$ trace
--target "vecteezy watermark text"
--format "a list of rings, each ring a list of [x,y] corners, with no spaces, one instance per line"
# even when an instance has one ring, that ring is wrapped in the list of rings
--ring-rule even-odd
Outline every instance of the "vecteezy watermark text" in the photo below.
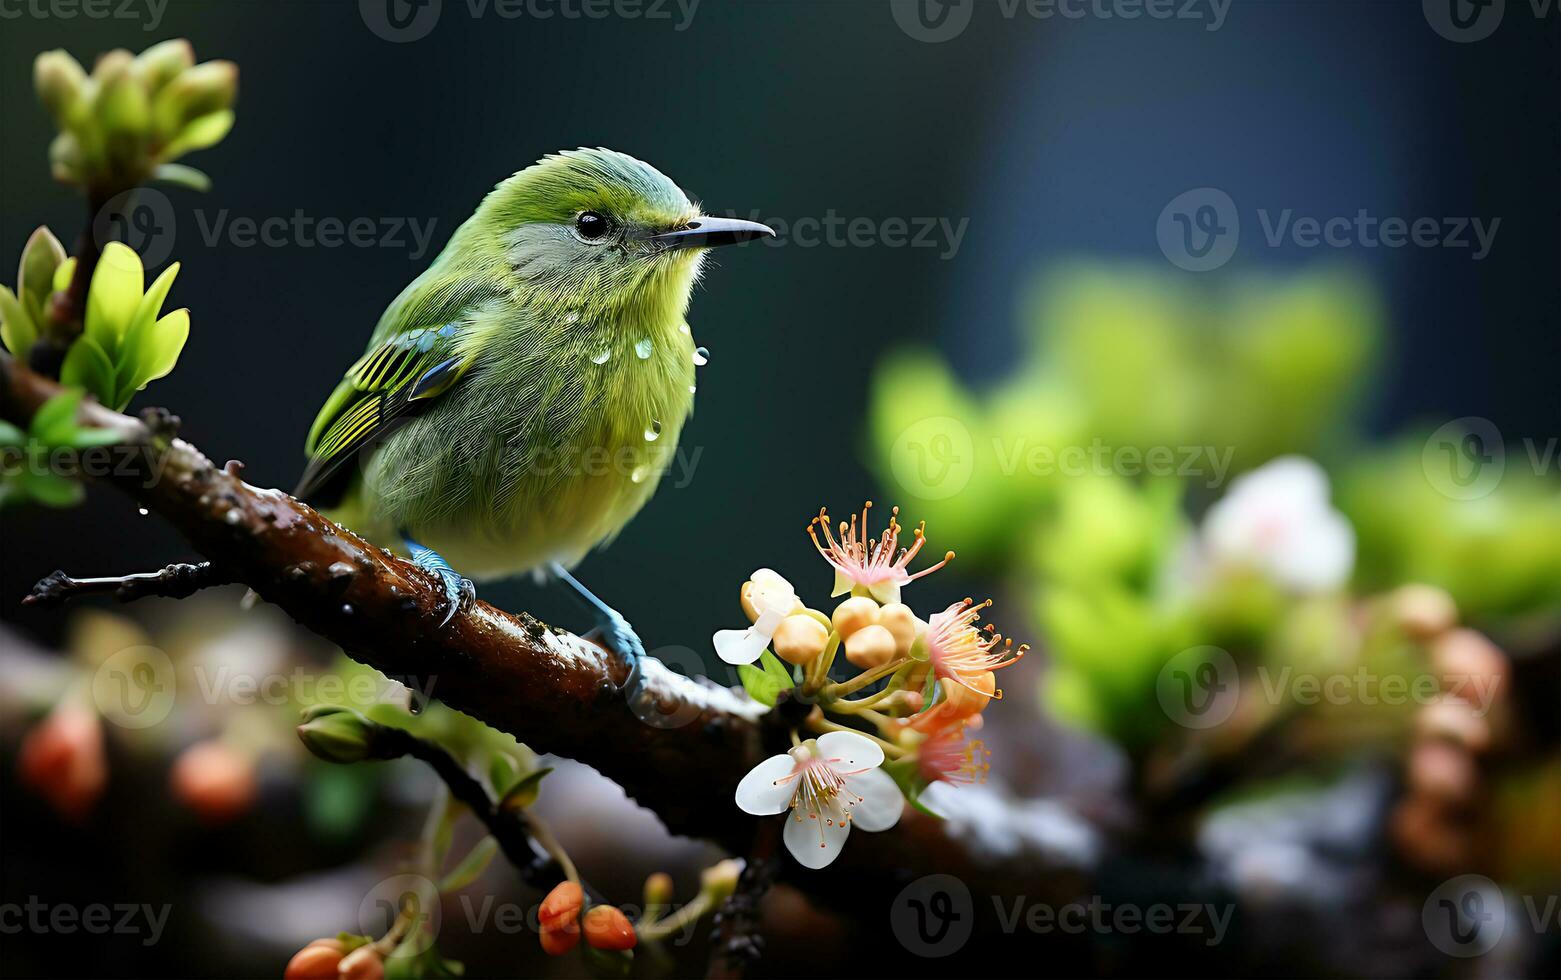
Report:
[[[998,0],[994,3],[979,0],[890,0],[891,14],[901,30],[913,39],[929,43],[938,43],[958,37],[968,26],[978,5],[987,10],[995,9],[1004,21],[1013,21],[1022,18],[1038,21],[1067,20],[1135,21],[1142,19],[1199,22],[1210,32],[1221,29],[1233,0]]]
[[[1467,251],[1474,262],[1489,256],[1502,219],[1472,216],[1414,217],[1376,215],[1366,208],[1358,208],[1353,215],[1303,215],[1291,208],[1273,209],[1259,208],[1256,215],[1263,243],[1271,249],[1287,245],[1298,248],[1363,249],[1436,248]],[[1163,254],[1173,264],[1188,271],[1203,272],[1221,267],[1234,256],[1241,237],[1242,218],[1234,199],[1220,188],[1200,187],[1179,194],[1163,207],[1156,224],[1156,238]]]
[[[763,216],[756,210],[744,215],[728,213],[729,217],[741,217],[766,224],[775,231],[775,237],[761,240],[766,247],[831,248],[883,248],[938,249],[938,259],[952,259],[957,253],[968,228],[969,218],[923,216],[874,218],[865,216],[844,216],[829,208],[822,216],[806,216],[794,218]]]
[[[144,32],[156,31],[161,24],[168,5],[168,0],[0,0],[0,21],[27,18],[36,19],[75,20],[79,18],[94,20],[140,21]]]
[[[171,911],[171,905],[155,906],[143,903],[92,903],[84,905],[51,904],[31,895],[25,903],[13,902],[0,904],[0,934],[15,935],[23,932],[66,935],[81,933],[93,935],[129,935],[142,936],[141,945],[152,946],[159,941]]]
[[[476,20],[491,16],[500,20],[545,22],[617,19],[671,23],[675,32],[682,32],[691,25],[702,0],[464,0],[459,4],[471,19]],[[428,36],[439,22],[445,0],[359,0],[360,15],[371,32],[383,39],[395,43],[413,42]]]

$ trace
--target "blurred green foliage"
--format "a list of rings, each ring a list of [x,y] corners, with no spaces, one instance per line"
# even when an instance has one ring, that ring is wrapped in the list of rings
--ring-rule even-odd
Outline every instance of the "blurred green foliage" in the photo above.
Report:
[[[1402,447],[1372,448],[1356,432],[1357,404],[1382,348],[1382,304],[1365,281],[1340,269],[1200,283],[1145,268],[1073,264],[1040,276],[1021,304],[1021,353],[1008,376],[980,389],[961,383],[940,355],[920,348],[894,352],[877,369],[871,393],[869,434],[872,455],[891,494],[927,520],[938,540],[957,543],[961,560],[1005,577],[1027,597],[1053,664],[1044,685],[1046,702],[1061,719],[1110,736],[1130,750],[1151,745],[1171,725],[1155,689],[1172,657],[1199,657],[1203,647],[1234,651],[1241,663],[1325,669],[1345,652],[1384,673],[1412,674],[1415,664],[1389,636],[1352,641],[1348,595],[1297,596],[1256,574],[1200,571],[1195,559],[1197,515],[1240,474],[1284,454],[1315,456],[1330,465],[1337,504],[1356,529],[1358,558],[1352,590],[1362,595],[1408,582],[1440,584],[1454,596],[1466,621],[1488,629],[1517,616],[1554,623],[1561,608],[1561,495],[1554,480],[1509,471],[1496,491],[1474,502],[1442,495],[1422,469],[1421,440],[1407,437]],[[941,482],[917,469],[942,446]]]

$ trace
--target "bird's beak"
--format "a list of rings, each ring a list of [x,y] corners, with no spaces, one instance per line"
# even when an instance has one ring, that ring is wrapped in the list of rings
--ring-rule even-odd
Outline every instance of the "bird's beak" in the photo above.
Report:
[[[684,228],[647,235],[647,240],[660,246],[664,249],[708,248],[741,243],[764,237],[776,238],[774,230],[761,223],[739,219],[701,216],[690,221]]]

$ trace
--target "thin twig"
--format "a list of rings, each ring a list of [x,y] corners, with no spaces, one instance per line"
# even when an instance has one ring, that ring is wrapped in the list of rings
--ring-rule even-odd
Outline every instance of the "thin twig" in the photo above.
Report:
[[[62,570],[57,570],[38,582],[23,600],[24,604],[47,607],[60,605],[71,599],[89,595],[111,594],[121,603],[147,597],[184,598],[207,588],[230,584],[236,581],[232,574],[208,561],[196,563],[178,563],[169,565],[159,571],[107,577],[74,578]]]

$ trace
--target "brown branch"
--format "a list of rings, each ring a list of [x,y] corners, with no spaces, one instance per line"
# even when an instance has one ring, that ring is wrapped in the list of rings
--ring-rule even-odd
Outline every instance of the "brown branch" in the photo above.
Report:
[[[712,838],[736,854],[747,850],[754,826],[732,803],[734,785],[764,756],[784,749],[784,725],[742,693],[680,676],[650,657],[643,664],[647,707],[630,710],[619,692],[627,668],[599,646],[547,626],[527,614],[511,615],[479,600],[439,628],[446,602],[435,577],[325,518],[287,493],[246,484],[233,464],[221,468],[175,434],[177,419],[152,409],[135,420],[88,401],[79,409],[80,424],[117,431],[137,451],[105,481],[170,522],[209,562],[361,661],[389,675],[417,677],[445,703],[515,736],[538,751],[558,754],[591,765],[656,814],[673,833]],[[799,879],[816,895],[862,895],[869,874],[887,887],[905,875],[941,872],[963,876],[971,886],[1044,894],[1054,871],[1079,871],[1081,863],[1032,848],[993,859],[948,832],[940,822],[910,811],[890,832],[856,835],[834,867]],[[61,388],[9,359],[0,356],[0,417],[25,428],[37,408]],[[1076,885],[1076,875],[1062,874],[1056,887]]]

